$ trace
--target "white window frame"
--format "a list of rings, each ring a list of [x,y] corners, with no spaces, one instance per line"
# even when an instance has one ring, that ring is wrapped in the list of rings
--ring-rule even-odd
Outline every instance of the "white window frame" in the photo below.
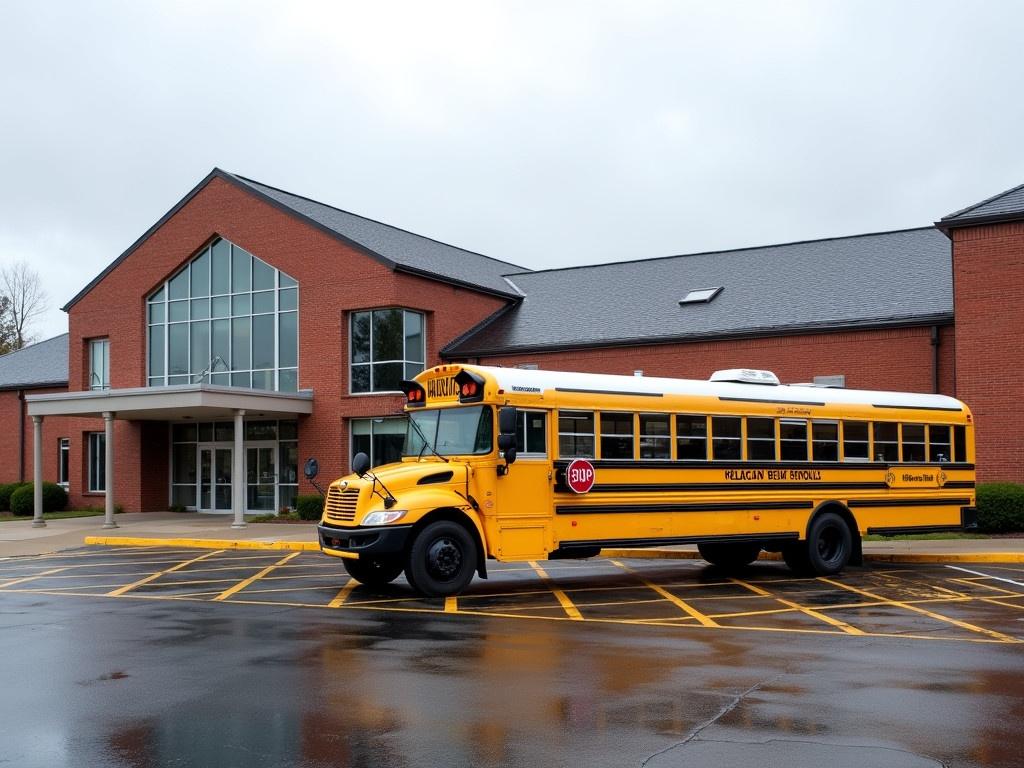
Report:
[[[58,441],[58,485],[62,486],[66,491],[69,487],[70,455],[70,438],[62,437]]]
[[[109,350],[110,346],[109,338],[90,339],[90,369],[89,390],[105,390],[110,388]]]
[[[87,434],[88,478],[87,485],[89,493],[106,493],[105,483],[106,477],[105,466],[102,467],[103,471],[99,472],[100,466],[99,460],[101,455],[105,463],[105,440],[106,436],[104,432],[91,432]]]

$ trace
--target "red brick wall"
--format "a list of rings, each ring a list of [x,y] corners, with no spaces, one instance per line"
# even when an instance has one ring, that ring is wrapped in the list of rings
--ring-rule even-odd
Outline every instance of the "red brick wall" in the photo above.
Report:
[[[960,229],[952,231],[956,320],[956,358],[958,391],[972,409],[976,425],[976,448],[979,479],[1024,482],[1024,385],[1021,378],[1024,360],[1024,221]]]
[[[772,369],[784,383],[811,382],[814,376],[845,374],[847,388],[933,392],[931,328],[924,327],[814,334],[743,340],[656,345],[598,349],[480,358],[482,364],[513,365],[532,362],[545,369],[632,375],[635,370],[643,370],[645,375],[705,379],[716,370],[734,368]],[[939,392],[955,395],[954,358],[954,335],[951,327],[941,327],[939,338]]]

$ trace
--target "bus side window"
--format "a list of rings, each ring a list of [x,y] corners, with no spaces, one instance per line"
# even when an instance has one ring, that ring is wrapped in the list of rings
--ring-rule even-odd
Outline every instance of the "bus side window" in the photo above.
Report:
[[[776,461],[776,423],[774,418],[763,418],[747,417],[747,458],[751,461]]]
[[[889,422],[874,422],[874,447],[877,461],[888,462],[899,462],[898,424]]]
[[[610,412],[600,412],[601,443],[601,459],[634,459],[634,422],[632,413]]]
[[[843,425],[843,444],[845,461],[870,461],[869,444],[869,422],[845,421]]]
[[[839,460],[838,443],[838,422],[828,422],[812,421],[812,457],[813,461],[835,462]]]
[[[741,460],[741,427],[742,419],[738,417],[712,417],[712,442],[713,460]]]
[[[521,456],[527,455],[542,456],[547,456],[546,439],[546,412],[518,410],[517,415],[517,427],[516,431],[517,453]]]
[[[950,434],[950,427],[947,425],[928,425],[928,440],[929,462],[947,462],[952,460]]]
[[[925,426],[920,424],[901,424],[902,440],[902,462],[923,462],[926,460],[925,455]]]
[[[807,461],[808,456],[807,441],[807,421],[800,419],[780,419],[780,430],[781,460],[786,461]]]
[[[954,425],[953,430],[954,441],[953,450],[953,460],[957,462],[968,462],[968,457],[966,447],[966,428],[962,425]]]
[[[702,415],[676,415],[676,426],[677,460],[693,460],[704,461],[708,460],[707,439],[707,417]]]
[[[671,459],[670,418],[668,414],[639,414],[640,432],[640,459]]]
[[[564,458],[595,458],[595,421],[593,412],[585,411],[559,411],[558,419],[559,437],[559,457]]]

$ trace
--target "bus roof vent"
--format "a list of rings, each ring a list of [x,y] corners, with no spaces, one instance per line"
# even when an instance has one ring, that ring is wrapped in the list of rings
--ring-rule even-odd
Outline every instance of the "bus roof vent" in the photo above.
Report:
[[[730,382],[745,383],[767,385],[779,385],[780,382],[777,376],[771,371],[748,369],[728,369],[714,372],[711,376],[709,380],[713,382]]]

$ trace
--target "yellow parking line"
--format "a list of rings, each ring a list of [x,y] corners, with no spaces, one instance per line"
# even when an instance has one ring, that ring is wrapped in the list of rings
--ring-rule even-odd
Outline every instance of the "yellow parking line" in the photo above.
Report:
[[[115,597],[120,596],[138,587],[153,581],[169,573],[174,572],[186,567],[191,564],[215,555],[223,551],[217,551],[207,552],[202,555],[187,561],[182,562],[172,567],[150,575],[137,581],[107,593],[107,596]]]
[[[702,626],[709,627],[721,627],[716,622],[706,615],[694,608],[686,602],[659,586],[642,577],[640,573],[616,560],[611,560],[614,564],[631,573],[637,578],[646,586],[677,606],[690,616],[696,619]]]
[[[294,551],[279,560],[275,563],[266,567],[254,575],[242,581],[230,588],[222,592],[213,599],[215,601],[223,601],[255,582],[285,563],[301,554],[301,551]]]
[[[31,581],[58,573],[67,569],[65,567],[61,567],[38,573],[34,575],[16,579],[0,584],[0,589],[5,589],[8,587]]]
[[[1019,643],[1023,641],[1000,632],[981,627],[927,610],[916,605],[900,601],[886,601],[884,597],[828,578],[819,577],[819,581],[856,593],[869,598],[883,601],[892,606],[916,612],[942,622],[948,623],[970,631],[987,635],[1008,643]]]
[[[347,599],[354,588],[358,586],[359,582],[355,578],[350,578],[349,580],[329,603],[327,607],[332,608],[336,608],[344,604]]]
[[[864,631],[845,622],[813,609],[775,595],[761,588],[738,579],[732,578],[732,582],[749,589],[759,595],[770,598],[806,615],[837,627],[852,635],[865,635]]]
[[[457,596],[449,596],[445,598],[444,613],[457,613],[459,609],[458,608]]]
[[[546,572],[539,564],[534,561],[530,561],[530,565],[537,574],[554,595],[569,618],[576,620],[584,620],[578,609],[563,591],[555,586]]]

